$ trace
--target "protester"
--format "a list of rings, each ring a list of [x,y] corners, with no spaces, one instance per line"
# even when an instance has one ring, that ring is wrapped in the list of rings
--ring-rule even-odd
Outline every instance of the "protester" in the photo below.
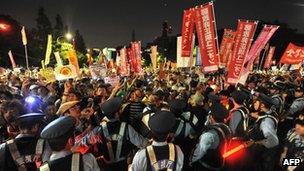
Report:
[[[9,140],[15,140],[18,146],[18,134],[25,132],[19,126],[17,121],[20,116],[31,111],[37,111],[45,113],[43,119],[45,123],[41,123],[36,135],[44,128],[54,127],[54,132],[69,131],[59,136],[46,136],[42,133],[40,137],[54,144],[61,138],[61,149],[54,149],[51,156],[50,151],[40,160],[48,162],[40,170],[47,168],[51,170],[64,167],[70,170],[73,153],[78,154],[84,160],[78,163],[80,169],[127,170],[129,165],[131,170],[152,170],[156,167],[177,170],[217,169],[224,170],[262,170],[285,169],[280,162],[280,148],[286,147],[287,158],[297,157],[292,154],[295,148],[301,156],[304,152],[293,146],[296,140],[285,143],[284,139],[292,134],[286,132],[294,127],[294,119],[303,114],[302,107],[303,89],[299,81],[291,83],[292,79],[285,76],[269,79],[275,75],[270,72],[266,74],[251,73],[245,85],[238,85],[234,86],[227,84],[221,85],[216,80],[223,77],[216,74],[196,74],[195,70],[185,71],[172,69],[172,71],[168,71],[164,78],[159,79],[158,70],[152,75],[148,71],[139,76],[132,74],[120,78],[117,83],[106,84],[103,79],[91,80],[85,77],[76,79],[43,83],[37,79],[27,79],[20,75],[19,81],[14,81],[14,85],[0,85],[1,101],[0,107],[1,115],[1,139],[5,146]],[[238,162],[231,162],[229,156],[224,158],[221,150],[226,144],[229,149],[229,144],[225,142],[246,144],[244,151],[246,156],[234,159]],[[65,118],[70,118],[69,124],[74,123],[64,130],[58,127]],[[300,135],[301,126],[299,120],[296,120],[296,135]],[[151,159],[147,151],[151,152],[151,146],[156,157],[155,161]],[[153,164],[156,162],[175,163],[167,166]],[[175,155],[174,160],[169,153],[173,144]],[[13,162],[9,163],[13,166],[0,165],[4,167],[15,167]],[[24,152],[19,148],[21,156]],[[115,78],[114,72],[110,78]],[[161,134],[156,130],[163,130]],[[220,129],[224,132],[225,136],[221,133]],[[198,79],[203,75],[204,79]],[[58,165],[63,161],[67,162]],[[297,136],[299,140],[302,136]],[[39,137],[35,137],[36,142]],[[88,164],[83,164],[88,160]]]

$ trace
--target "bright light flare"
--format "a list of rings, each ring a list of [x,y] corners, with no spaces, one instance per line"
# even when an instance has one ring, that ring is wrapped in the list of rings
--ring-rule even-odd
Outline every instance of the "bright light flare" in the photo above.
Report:
[[[26,97],[25,101],[27,102],[25,103],[32,104],[35,102],[35,98],[31,96],[27,97]]]
[[[73,37],[74,36],[70,33],[68,33],[65,35],[66,39],[71,40]]]

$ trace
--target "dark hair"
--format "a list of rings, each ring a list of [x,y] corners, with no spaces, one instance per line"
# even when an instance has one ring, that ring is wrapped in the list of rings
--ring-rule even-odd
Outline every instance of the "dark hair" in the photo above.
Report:
[[[163,142],[167,140],[168,134],[161,134],[153,133],[152,131],[152,137],[155,141],[159,142]]]
[[[55,138],[53,139],[49,139],[47,140],[52,151],[59,151],[64,150],[66,146],[69,139],[70,138],[73,136],[74,130],[75,129],[71,129],[68,133],[65,134],[60,137]]]

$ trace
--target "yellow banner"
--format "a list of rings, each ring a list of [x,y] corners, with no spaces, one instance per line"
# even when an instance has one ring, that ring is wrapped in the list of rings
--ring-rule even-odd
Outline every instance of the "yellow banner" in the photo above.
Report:
[[[54,54],[57,64],[57,66],[62,66],[63,64],[62,60],[60,56],[60,53],[58,52],[54,52]]]
[[[27,39],[25,29],[25,28],[23,25],[21,32],[23,45],[27,45]]]
[[[50,62],[50,58],[52,50],[52,35],[50,34],[49,33],[48,38],[47,47],[45,57],[45,63],[44,63],[46,67]]]

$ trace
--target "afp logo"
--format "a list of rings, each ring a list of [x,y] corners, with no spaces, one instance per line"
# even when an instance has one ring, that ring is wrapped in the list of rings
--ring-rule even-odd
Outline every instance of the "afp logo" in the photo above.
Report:
[[[301,162],[301,159],[297,158],[289,158],[291,159],[287,158],[284,158],[282,162],[283,162],[282,165],[285,166],[299,166]]]

